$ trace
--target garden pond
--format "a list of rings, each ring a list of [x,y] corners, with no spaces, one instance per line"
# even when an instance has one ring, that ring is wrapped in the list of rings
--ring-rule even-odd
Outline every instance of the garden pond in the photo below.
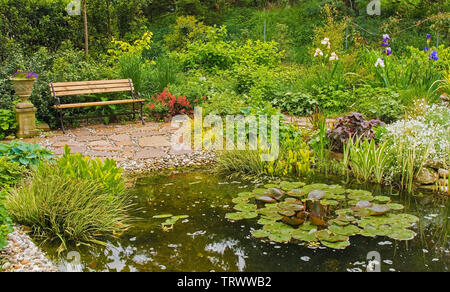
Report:
[[[108,246],[82,247],[69,247],[67,251],[57,255],[57,245],[46,243],[41,246],[57,264],[60,270],[97,271],[193,271],[202,272],[217,271],[283,272],[302,271],[366,271],[369,255],[379,255],[381,271],[447,271],[450,258],[448,235],[449,206],[447,197],[438,197],[431,194],[420,194],[406,195],[378,185],[347,184],[337,177],[315,176],[304,181],[309,184],[338,184],[348,189],[369,190],[373,196],[383,199],[389,196],[392,206],[404,205],[402,212],[415,216],[420,220],[408,228],[416,235],[412,240],[398,241],[386,236],[365,237],[360,235],[352,236],[347,241],[351,244],[344,249],[333,249],[315,242],[304,242],[293,239],[287,243],[276,242],[266,238],[256,238],[251,234],[262,227],[256,218],[233,221],[228,219],[235,210],[238,194],[247,194],[270,183],[277,185],[281,182],[268,182],[257,184],[242,180],[229,179],[213,174],[207,169],[169,171],[155,175],[138,178],[132,191],[135,207],[132,215],[138,219],[129,230],[116,239],[108,241]]]

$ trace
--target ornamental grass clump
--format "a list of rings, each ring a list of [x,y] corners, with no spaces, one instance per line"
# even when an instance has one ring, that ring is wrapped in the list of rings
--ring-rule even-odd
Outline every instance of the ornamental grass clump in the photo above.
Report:
[[[61,242],[59,251],[65,250],[68,242],[79,244],[103,244],[105,238],[120,234],[129,228],[130,219],[128,212],[130,208],[129,197],[123,192],[112,195],[111,189],[95,180],[90,179],[86,176],[78,176],[69,175],[61,164],[48,162],[39,164],[32,174],[32,178],[28,181],[24,181],[20,188],[11,191],[6,198],[5,205],[11,217],[18,223],[30,227],[34,235],[47,241],[55,240]]]

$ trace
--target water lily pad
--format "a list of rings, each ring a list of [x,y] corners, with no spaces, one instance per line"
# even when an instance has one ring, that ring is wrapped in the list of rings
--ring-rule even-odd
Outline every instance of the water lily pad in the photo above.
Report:
[[[346,191],[342,186],[338,185],[330,185],[329,187],[328,185],[327,192],[328,192],[332,193],[336,195],[344,194]]]
[[[280,183],[280,187],[285,191],[290,191],[290,190],[298,188],[303,186],[305,184],[301,182],[290,182],[284,181]]]
[[[261,225],[263,225],[272,224],[276,222],[276,221],[278,221],[273,218],[267,217],[262,217],[264,218],[260,218],[257,223]],[[280,218],[282,218],[281,215]]]
[[[335,206],[339,204],[340,203],[334,200],[330,200],[326,199],[325,200],[321,200],[320,203],[325,206]]]
[[[275,188],[279,188],[279,185],[275,184],[267,184],[263,186],[268,189]]]
[[[271,234],[268,231],[264,230],[255,230],[252,232],[252,236],[256,238],[265,238],[269,236]]]
[[[315,236],[321,241],[332,242],[336,242],[348,240],[348,237],[346,236],[335,234],[327,230],[316,231]]]
[[[329,185],[325,184],[312,184],[302,187],[302,189],[307,194],[314,190],[325,190],[329,188]]]
[[[348,193],[349,191],[348,199],[358,201],[373,201],[374,199],[371,192],[370,192],[363,190],[347,190]]]
[[[310,231],[300,230],[302,229],[298,229],[294,231],[293,231],[291,235],[292,235],[292,238],[303,241],[309,242],[316,241],[317,239],[315,235],[316,229],[311,229]]]
[[[244,219],[252,219],[258,217],[258,213],[254,212],[242,212],[242,215]]]
[[[376,216],[377,216],[385,214],[390,211],[390,207],[387,205],[373,205],[372,207],[368,208],[371,212],[371,215]]]
[[[285,200],[284,198],[284,203],[293,203],[298,204],[300,202],[301,204],[301,202],[294,198],[286,198]]]
[[[262,195],[266,195],[266,193],[267,189],[259,188],[257,188],[252,191],[253,194]]]
[[[420,219],[417,217],[413,215],[409,214],[400,214],[396,215],[396,218],[400,220],[403,220],[407,222],[415,223],[419,221]]]
[[[237,212],[233,213],[227,213],[225,216],[225,218],[230,220],[237,221],[244,219],[243,215],[242,217],[242,212]]]
[[[329,248],[336,249],[346,249],[350,244],[349,240],[340,241],[334,242],[332,242],[321,240],[321,244]]]
[[[236,204],[247,203],[249,202],[249,198],[243,197],[235,197],[237,198],[233,198],[232,201],[232,202]]]
[[[256,200],[261,201],[266,203],[270,203],[277,202],[277,200],[272,197],[266,196],[259,196],[261,197],[256,197]]]
[[[289,191],[288,190],[287,195],[288,195],[292,197],[301,198],[305,196],[307,194],[301,189],[293,189]]]
[[[371,202],[367,201],[360,201],[356,203],[355,207],[358,208],[369,208],[373,206],[373,204]]]
[[[381,203],[387,203],[391,201],[391,199],[389,197],[385,196],[377,196],[373,198],[375,199],[375,200]]]
[[[280,243],[285,243],[290,241],[291,239],[291,234],[289,233],[272,233],[269,235],[269,239],[272,241]]]
[[[289,234],[293,232],[294,230],[295,229],[290,226],[280,222],[276,222],[276,223],[264,225],[263,229],[272,233],[287,233]]]
[[[410,230],[406,229],[394,229],[392,232],[387,235],[389,237],[395,240],[404,241],[413,240],[416,235],[416,233]]]
[[[158,219],[162,219],[169,218],[173,216],[172,214],[159,214],[161,215],[156,215],[151,218]]]
[[[250,192],[242,192],[240,193],[236,196],[246,198],[250,198],[254,196],[254,194]]]
[[[287,203],[283,202],[285,203],[281,203],[278,205],[280,209],[293,211],[295,212],[302,211],[304,210],[304,206],[299,204],[291,203]]]
[[[253,204],[249,204],[241,203],[242,204],[238,204],[234,206],[234,209],[240,211],[253,211],[257,209],[257,206]]]
[[[332,232],[336,234],[347,236],[351,236],[359,234],[361,230],[356,226],[354,225],[340,226],[336,225],[332,225],[327,229]]]
[[[300,218],[294,217],[290,217],[284,216],[282,219],[283,222],[289,225],[293,226],[297,226],[302,224],[306,221],[305,220]]]
[[[338,209],[340,210],[336,210],[335,213],[338,215],[348,214],[350,215],[354,213],[354,211],[350,209]]]
[[[401,204],[395,203],[388,203],[387,205],[393,210],[403,210],[404,208],[405,207]]]
[[[290,217],[295,215],[295,211],[289,210],[280,210],[277,212],[281,215],[285,216]]]
[[[303,225],[299,226],[298,230],[299,229],[304,231],[308,231],[308,232],[312,230],[316,230],[316,226],[313,225],[309,222],[304,223]]]

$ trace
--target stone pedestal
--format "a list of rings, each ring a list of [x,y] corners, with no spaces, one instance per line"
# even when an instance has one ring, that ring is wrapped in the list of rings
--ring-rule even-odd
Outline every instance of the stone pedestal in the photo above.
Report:
[[[18,126],[18,130],[16,136],[19,138],[28,138],[36,136],[38,132],[36,128],[36,120],[35,115],[37,110],[32,103],[28,102],[23,102],[16,104],[15,109]]]

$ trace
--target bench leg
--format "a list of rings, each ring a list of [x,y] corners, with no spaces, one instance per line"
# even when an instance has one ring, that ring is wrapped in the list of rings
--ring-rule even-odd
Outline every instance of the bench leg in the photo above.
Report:
[[[60,120],[62,130],[65,135],[65,129],[63,121],[63,114],[61,109],[58,110],[59,114]]]
[[[143,115],[143,102],[141,102],[140,105],[140,117],[143,125],[145,125],[145,123]]]

